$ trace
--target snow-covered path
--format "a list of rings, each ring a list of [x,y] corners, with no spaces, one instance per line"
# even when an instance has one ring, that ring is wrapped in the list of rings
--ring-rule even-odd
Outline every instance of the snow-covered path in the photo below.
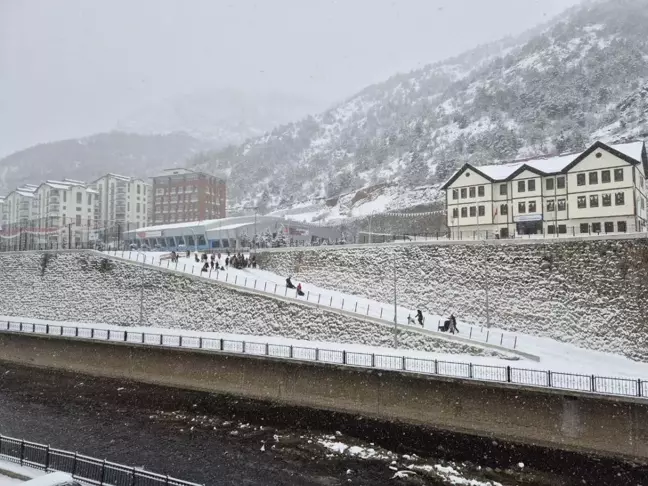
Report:
[[[172,264],[170,260],[162,257],[168,256],[169,252],[148,252],[110,251],[110,256],[142,263],[144,261],[148,265],[172,269],[184,273],[191,274],[266,293],[304,301],[386,321],[390,323],[394,323],[394,305],[319,287],[310,283],[294,281],[294,285],[301,283],[305,296],[298,297],[295,289],[287,289],[286,284],[286,276],[280,276],[275,273],[255,268],[236,269],[230,266],[225,271],[215,270],[201,273],[202,263],[196,263],[194,257],[180,257],[178,264]],[[492,328],[488,329],[459,322],[459,337],[473,341],[502,346],[510,349],[519,348],[518,334]],[[445,336],[449,334],[438,331],[438,326],[446,318],[424,312],[424,329]],[[414,318],[416,311],[397,305],[397,323],[402,326],[408,325],[408,317]],[[223,269],[225,257],[223,253],[218,266]],[[418,323],[411,323],[412,327],[418,327]]]
[[[487,342],[510,347],[540,357],[539,364],[525,359],[524,366],[531,369],[544,369],[581,374],[595,374],[601,376],[622,376],[630,378],[648,378],[648,363],[640,363],[619,355],[580,348],[574,344],[564,343],[553,339],[506,331],[495,328],[489,330],[459,322],[460,337],[470,337],[477,342]],[[305,282],[301,282],[309,302],[332,303],[332,307],[353,312],[357,303],[359,314],[380,318],[381,313],[384,320],[393,322],[393,306],[384,303],[318,287]],[[248,268],[239,270],[230,267],[225,271],[203,272],[204,277],[256,290],[296,298],[295,290],[286,290],[285,277],[265,270]],[[176,269],[176,265],[167,260],[159,258],[169,253],[160,253],[122,252],[111,252],[110,255],[142,263],[144,256],[148,265]],[[194,263],[193,254],[191,258],[181,257],[176,270],[189,274],[200,275],[201,264]],[[440,316],[425,314],[425,330],[437,332],[437,322],[441,320]],[[398,325],[407,325],[407,316],[415,314],[412,310],[398,306]],[[445,356],[422,352],[426,359],[439,359],[458,360],[457,355]],[[402,356],[404,352],[386,348],[374,348],[374,352]],[[488,364],[492,358],[478,358],[466,355],[466,361]],[[274,342],[278,338],[261,337],[263,342]],[[238,336],[249,341],[251,336]],[[331,343],[322,343],[322,347],[331,346]],[[350,350],[349,345],[340,345],[345,349]],[[220,265],[224,267],[224,254]],[[501,361],[495,359],[500,366]],[[448,334],[438,332],[444,336]]]

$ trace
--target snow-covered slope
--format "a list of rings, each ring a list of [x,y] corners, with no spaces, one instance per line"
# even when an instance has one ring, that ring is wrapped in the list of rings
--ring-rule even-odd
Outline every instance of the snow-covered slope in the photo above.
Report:
[[[437,184],[448,176],[456,166],[466,161],[480,164],[581,149],[601,130],[617,122],[624,102],[634,95],[641,99],[641,88],[648,79],[648,38],[644,35],[648,17],[648,0],[594,1],[572,10],[544,27],[519,37],[476,49],[456,58],[405,74],[396,75],[383,83],[371,86],[328,111],[282,127],[237,147],[202,155],[194,160],[197,166],[212,170],[231,169],[230,192],[234,201],[243,204],[256,199],[267,201],[271,207],[284,208],[320,197],[329,197],[379,183],[400,184],[400,193],[416,186]],[[645,136],[645,110],[624,111],[624,121],[606,131],[608,141]]]

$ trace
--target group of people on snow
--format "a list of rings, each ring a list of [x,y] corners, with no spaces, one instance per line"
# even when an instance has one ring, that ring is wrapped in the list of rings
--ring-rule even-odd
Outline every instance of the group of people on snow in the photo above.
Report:
[[[296,286],[292,283],[290,275],[286,280],[286,287],[289,289],[296,289],[297,296],[304,296],[305,294],[302,289],[302,284],[300,283]]]
[[[457,326],[456,317],[452,313],[450,318],[444,321],[443,325],[439,325],[438,330],[444,332],[449,332],[452,334],[459,333]],[[421,310],[417,309],[414,320],[409,314],[407,319],[408,325],[414,325],[418,322],[421,327],[424,327],[424,317]]]

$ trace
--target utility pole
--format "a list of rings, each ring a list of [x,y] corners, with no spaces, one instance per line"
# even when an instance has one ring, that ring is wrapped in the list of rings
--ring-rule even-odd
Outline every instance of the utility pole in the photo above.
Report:
[[[485,239],[485,250],[484,248],[485,253],[485,294],[486,316],[486,327],[490,329],[490,319],[489,296],[489,269],[487,251],[487,243]]]
[[[71,236],[72,230],[71,232],[72,224],[74,223],[69,223],[68,226],[68,249],[71,249],[72,247],[72,241]]]
[[[139,326],[143,326],[143,319],[144,297],[144,276],[145,258],[145,254],[141,252],[137,252],[142,255],[143,259],[141,264],[140,275],[140,295],[139,318]]]
[[[396,248],[393,248],[394,252],[393,262],[394,270],[394,348],[398,348],[398,340],[397,331],[398,333],[397,324],[397,277],[396,254]]]

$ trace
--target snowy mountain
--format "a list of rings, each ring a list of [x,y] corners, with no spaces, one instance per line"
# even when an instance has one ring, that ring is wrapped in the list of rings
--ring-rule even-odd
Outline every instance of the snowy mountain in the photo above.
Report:
[[[231,89],[216,89],[208,92],[196,92],[177,96],[143,106],[117,123],[116,129],[121,131],[144,134],[163,134],[179,132],[186,133],[196,138],[214,142],[219,147],[241,143],[250,138],[257,137],[276,126],[299,119],[309,113],[319,111],[323,106],[297,96],[280,93],[255,94],[245,93]]]
[[[3,195],[26,183],[37,184],[47,179],[61,179],[65,177],[81,180],[93,180],[108,172],[112,172],[141,177],[150,175],[161,168],[181,165],[186,158],[199,151],[207,149],[210,145],[184,134],[152,135],[145,136],[116,132],[112,132],[78,139],[64,140],[35,146],[12,154],[0,160],[0,194]]]
[[[242,145],[197,155],[192,163],[207,170],[227,170],[230,174],[230,193],[234,201],[242,205],[257,201],[270,208],[289,208],[295,204],[350,193],[364,187],[385,183],[398,193],[419,186],[437,187],[461,163],[490,164],[522,157],[552,154],[581,149],[594,138],[612,141],[646,137],[646,84],[648,80],[648,37],[644,34],[648,19],[648,0],[616,0],[591,2],[566,12],[562,17],[519,37],[480,47],[458,57],[405,74],[401,74],[366,89],[342,103],[318,115],[280,127]],[[398,205],[393,198],[384,207]],[[372,191],[374,199],[383,193]]]

